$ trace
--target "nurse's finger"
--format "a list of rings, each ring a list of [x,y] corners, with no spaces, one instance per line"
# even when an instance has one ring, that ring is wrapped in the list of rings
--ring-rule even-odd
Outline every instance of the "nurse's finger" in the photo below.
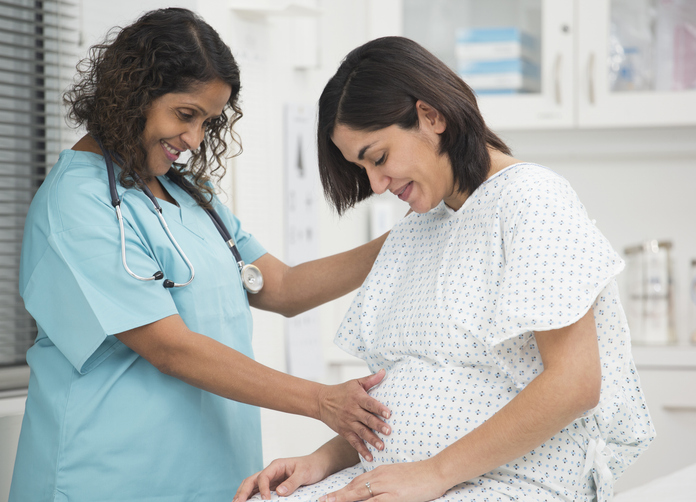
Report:
[[[388,424],[368,410],[369,403],[365,402],[363,405],[364,412],[357,417],[358,421],[366,426],[364,433],[359,435],[371,444],[379,449],[382,449],[375,443],[380,440],[375,433],[375,431],[388,436],[391,432],[391,428]]]
[[[384,441],[377,435],[373,429],[381,428],[382,432],[387,435],[391,432],[391,428],[380,420],[376,419],[372,414],[364,418],[363,423],[367,423],[367,426],[358,431],[358,434],[363,441],[368,443],[373,446],[376,450],[380,451],[384,449]],[[375,420],[379,424],[375,426]]]
[[[374,459],[365,442],[369,443],[378,450],[382,450],[384,446],[383,442],[370,430],[364,426],[361,427],[355,426],[353,430],[342,435],[359,454],[361,457],[370,462]]]
[[[375,399],[370,397],[368,397],[364,408],[372,414],[383,417],[386,419],[390,418],[391,412],[387,407]],[[382,369],[378,371],[378,372],[362,378],[358,379],[358,381],[365,391],[367,392],[382,381],[386,374],[386,370]],[[372,427],[378,430],[382,430],[376,427]]]

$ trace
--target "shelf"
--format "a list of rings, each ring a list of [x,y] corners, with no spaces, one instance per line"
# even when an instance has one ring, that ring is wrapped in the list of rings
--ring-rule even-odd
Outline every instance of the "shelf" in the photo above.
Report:
[[[633,345],[632,351],[636,365],[639,370],[644,368],[659,369],[679,369],[696,370],[696,346],[688,345],[653,346],[639,345]]]

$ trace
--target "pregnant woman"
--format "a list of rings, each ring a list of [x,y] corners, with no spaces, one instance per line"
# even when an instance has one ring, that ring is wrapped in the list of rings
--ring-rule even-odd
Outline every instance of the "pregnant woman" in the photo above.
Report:
[[[325,88],[319,103],[318,141],[321,176],[325,192],[340,213],[374,193],[392,192],[414,210],[394,227],[338,331],[335,342],[346,351],[365,360],[372,370],[386,369],[388,375],[370,394],[390,408],[392,433],[370,463],[363,459],[339,436],[308,456],[274,461],[265,470],[245,480],[236,494],[239,502],[256,492],[269,499],[271,489],[296,501],[497,501],[609,501],[615,480],[652,440],[654,432],[631,355],[630,338],[615,279],[624,263],[590,219],[568,182],[547,168],[513,158],[508,147],[484,124],[471,89],[440,61],[411,40],[389,37],[369,42],[350,53]]]

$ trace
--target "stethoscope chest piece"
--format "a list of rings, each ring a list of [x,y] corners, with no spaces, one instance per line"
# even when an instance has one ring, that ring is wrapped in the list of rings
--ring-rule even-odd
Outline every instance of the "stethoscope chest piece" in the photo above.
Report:
[[[251,294],[256,294],[263,288],[264,282],[260,269],[254,265],[250,264],[245,264],[241,270],[241,277],[244,288]]]

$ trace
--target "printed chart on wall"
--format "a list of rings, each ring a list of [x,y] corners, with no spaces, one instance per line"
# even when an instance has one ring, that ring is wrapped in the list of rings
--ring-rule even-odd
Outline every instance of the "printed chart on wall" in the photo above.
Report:
[[[318,231],[320,190],[316,156],[315,125],[315,111],[313,106],[297,104],[286,104],[285,110],[285,262],[291,266],[318,258]],[[318,310],[315,309],[286,320],[286,348],[288,372],[296,376],[315,380],[322,377],[324,368]]]

